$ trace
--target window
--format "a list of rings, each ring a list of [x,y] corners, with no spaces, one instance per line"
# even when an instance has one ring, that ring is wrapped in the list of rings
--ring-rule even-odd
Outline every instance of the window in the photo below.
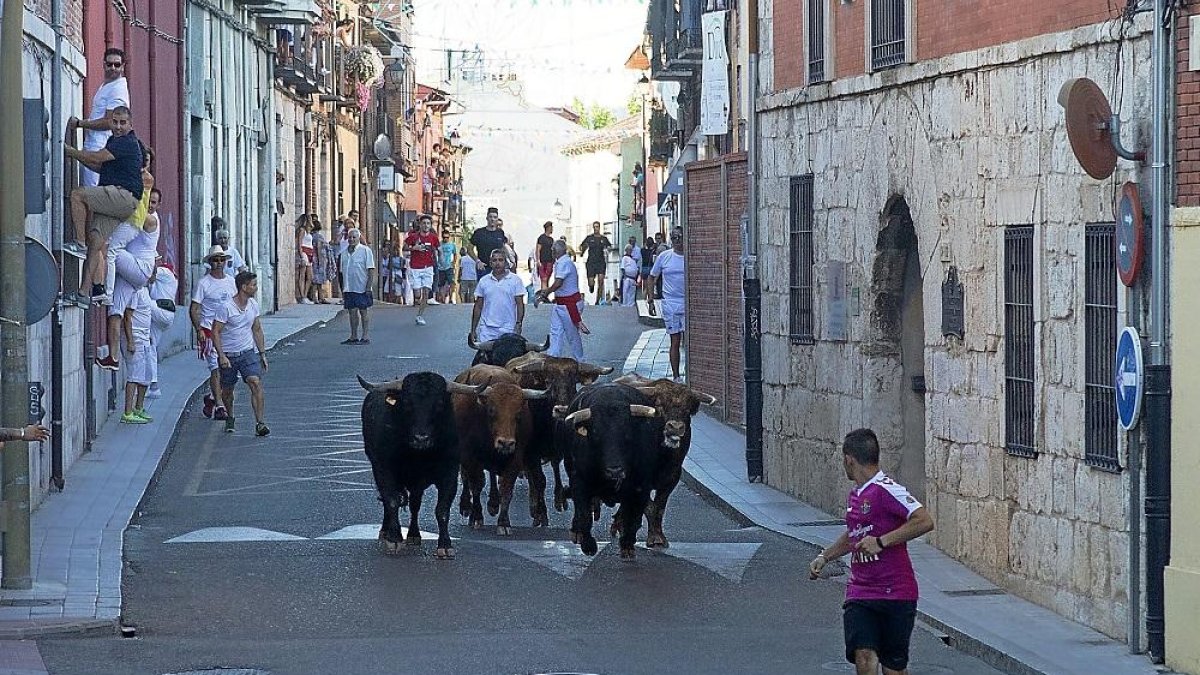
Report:
[[[808,83],[812,84],[826,81],[826,56],[825,5],[828,0],[807,0],[807,41]]]
[[[1085,231],[1086,248],[1085,297],[1085,461],[1088,465],[1107,471],[1119,471],[1117,448],[1118,431],[1115,410],[1114,376],[1117,327],[1117,293],[1114,244],[1114,224],[1089,224]]]
[[[791,177],[789,202],[790,300],[789,333],[792,344],[814,344],[813,277],[814,253],[813,226],[814,213],[813,190],[813,174]]]
[[[1010,454],[1025,457],[1037,457],[1037,451],[1034,445],[1034,356],[1033,256],[1034,230],[1033,226],[1011,226],[1006,229],[1004,259],[1005,271],[1004,288],[1005,310],[1005,380],[1006,386],[1005,427],[1006,449]]]
[[[907,57],[906,42],[907,31],[906,8],[907,0],[870,0],[869,32],[870,40],[870,61],[872,70],[886,69],[904,63]]]

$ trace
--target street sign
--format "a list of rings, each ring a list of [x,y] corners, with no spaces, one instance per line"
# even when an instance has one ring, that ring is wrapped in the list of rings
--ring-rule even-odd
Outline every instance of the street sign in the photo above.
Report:
[[[40,424],[45,417],[46,411],[42,403],[42,399],[46,391],[41,382],[35,381],[28,383],[28,409],[27,424]]]
[[[1116,248],[1116,260],[1120,281],[1128,287],[1134,285],[1141,267],[1144,255],[1143,236],[1144,225],[1142,208],[1136,183],[1126,182],[1123,186],[1116,208],[1115,244]]]
[[[1144,371],[1140,337],[1136,328],[1126,327],[1120,333],[1117,340],[1114,375],[1115,397],[1118,422],[1121,428],[1127,431],[1136,425],[1140,413],[1141,401],[1143,394],[1143,375]]]

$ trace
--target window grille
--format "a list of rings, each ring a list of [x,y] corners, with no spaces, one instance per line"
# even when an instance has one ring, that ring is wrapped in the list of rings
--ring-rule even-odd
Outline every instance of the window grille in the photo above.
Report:
[[[1085,284],[1085,463],[1102,470],[1115,472],[1120,470],[1117,451],[1118,430],[1115,409],[1115,359],[1117,327],[1117,293],[1115,252],[1114,248],[1115,226],[1110,223],[1087,225],[1085,232],[1086,276]]]
[[[808,52],[808,83],[811,84],[826,81],[825,62],[825,4],[827,0],[808,0],[807,4]]]
[[[1033,258],[1034,228],[1030,226],[1014,226],[1006,229],[1004,258],[1005,270],[1005,356],[1006,402],[1005,410],[1006,448],[1010,454],[1032,458],[1037,456],[1034,440],[1035,423],[1034,374],[1035,365],[1033,283]]]
[[[813,174],[791,177],[789,206],[790,283],[790,295],[789,333],[792,344],[814,344],[814,291],[813,276],[814,254],[813,225],[814,214],[813,195]]]
[[[903,63],[906,59],[906,0],[871,0],[871,58],[872,70],[886,69]]]

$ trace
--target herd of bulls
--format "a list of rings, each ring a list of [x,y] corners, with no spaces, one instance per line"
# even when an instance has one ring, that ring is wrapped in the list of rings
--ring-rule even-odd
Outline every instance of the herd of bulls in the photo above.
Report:
[[[511,535],[510,506],[516,481],[523,476],[529,483],[529,512],[534,526],[549,526],[544,463],[553,466],[555,510],[565,511],[569,500],[573,507],[571,538],[587,556],[598,552],[591,525],[600,518],[600,505],[619,506],[612,520],[611,533],[619,536],[621,557],[629,560],[644,516],[648,522],[647,547],[668,547],[662,518],[669,496],[679,481],[691,440],[691,417],[714,398],[666,379],[650,380],[632,373],[599,385],[597,379],[612,372],[610,368],[544,355],[545,347],[512,333],[492,341],[471,345],[477,350],[476,363],[451,381],[433,372],[412,373],[399,380],[375,385],[358,378],[368,393],[361,408],[364,445],[383,507],[383,521],[379,536],[387,552],[397,552],[403,538],[398,511],[407,506],[411,515],[406,544],[421,545],[418,515],[425,489],[436,487],[437,558],[454,558],[454,549],[448,532],[450,513],[461,475],[463,487],[458,509],[474,529],[482,528],[485,474],[490,478],[486,505],[500,535]]]

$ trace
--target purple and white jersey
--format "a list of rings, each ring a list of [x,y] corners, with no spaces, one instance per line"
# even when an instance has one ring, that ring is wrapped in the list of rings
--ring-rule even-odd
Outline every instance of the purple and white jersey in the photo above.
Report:
[[[918,588],[906,544],[892,544],[875,556],[852,549],[865,537],[883,535],[894,530],[906,522],[913,512],[923,506],[907,490],[880,471],[860,488],[852,489],[849,494],[846,521],[852,551],[849,582],[847,588],[847,600],[896,600],[917,601]]]

